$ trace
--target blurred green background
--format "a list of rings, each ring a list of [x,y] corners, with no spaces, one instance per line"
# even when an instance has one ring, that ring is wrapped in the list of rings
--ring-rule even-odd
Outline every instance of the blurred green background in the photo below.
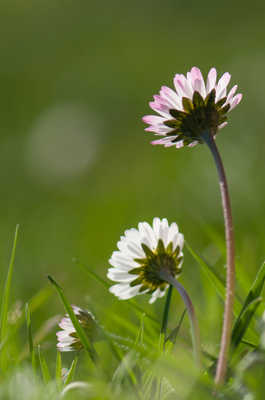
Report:
[[[64,288],[71,302],[80,305],[93,304],[99,311],[98,319],[125,306],[84,274],[71,260],[75,257],[105,277],[109,258],[123,230],[137,226],[139,221],[151,221],[154,216],[167,217],[171,223],[176,220],[188,243],[224,273],[223,222],[216,171],[206,146],[179,150],[151,146],[152,134],[145,132],[141,117],[151,112],[147,104],[164,83],[172,87],[174,73],[185,73],[194,65],[200,67],[205,75],[213,65],[221,73],[228,71],[232,74],[232,84],[237,83],[244,97],[241,105],[229,115],[229,126],[221,131],[217,141],[225,163],[232,198],[237,250],[238,294],[244,295],[264,256],[265,187],[264,183],[265,115],[265,51],[264,2],[225,1],[220,2],[163,0],[108,1],[52,0],[2,0],[0,7],[0,172],[1,186],[0,209],[0,253],[1,279],[5,275],[12,243],[13,232],[17,223],[21,225],[15,267],[13,298],[25,302],[47,283],[46,274],[52,274]],[[212,290],[212,304],[205,301],[204,293],[211,290],[201,277],[200,269],[186,251],[182,281],[196,302],[200,318],[208,317],[204,325],[204,340],[219,333],[222,307]],[[55,294],[39,316],[51,317],[56,312],[62,313],[62,308]],[[160,316],[163,300],[152,306],[152,311]],[[179,315],[183,308],[176,295],[174,299]],[[148,310],[147,298],[141,296],[137,299]],[[208,329],[219,318],[216,332]]]

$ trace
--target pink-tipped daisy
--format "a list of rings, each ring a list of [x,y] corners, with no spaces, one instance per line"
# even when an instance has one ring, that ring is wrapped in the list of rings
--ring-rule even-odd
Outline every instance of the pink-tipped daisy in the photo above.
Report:
[[[160,144],[166,147],[174,146],[180,148],[186,145],[190,147],[203,142],[201,135],[206,132],[210,133],[214,137],[219,129],[223,128],[227,123],[227,113],[236,107],[242,99],[242,94],[236,94],[237,89],[237,85],[233,86],[227,94],[227,89],[231,76],[228,72],[224,73],[218,81],[215,67],[209,70],[206,84],[201,72],[197,67],[193,67],[186,77],[182,74],[176,74],[174,78],[175,91],[163,85],[159,94],[154,96],[154,101],[149,103],[151,108],[160,115],[148,115],[143,117],[143,121],[150,126],[145,129],[146,131],[153,132],[162,138],[151,143],[155,145]]]
[[[112,267],[108,271],[108,278],[118,283],[110,288],[110,292],[123,300],[131,298],[137,295],[148,293],[152,294],[149,303],[153,303],[158,297],[163,297],[169,285],[159,275],[160,270],[165,270],[174,277],[178,276],[181,271],[183,259],[183,255],[182,251],[184,243],[184,237],[179,231],[176,222],[169,225],[167,219],[154,218],[152,227],[146,222],[139,223],[137,229],[126,230],[117,245],[119,250],[114,251],[109,261]]]

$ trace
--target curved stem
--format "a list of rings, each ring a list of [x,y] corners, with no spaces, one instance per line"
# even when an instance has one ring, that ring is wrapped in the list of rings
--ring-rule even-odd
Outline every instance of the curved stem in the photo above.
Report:
[[[220,189],[221,193],[225,227],[226,246],[227,256],[226,292],[224,315],[221,343],[215,379],[216,385],[221,385],[224,381],[227,369],[228,356],[231,339],[231,335],[233,319],[233,309],[235,293],[235,259],[234,238],[232,216],[231,206],[227,182],[223,164],[213,136],[208,131],[201,135],[201,136],[210,149],[214,159],[218,172]]]
[[[201,352],[200,341],[199,328],[193,305],[191,300],[188,294],[184,288],[168,271],[164,269],[165,270],[161,270],[159,274],[162,279],[166,281],[177,289],[182,298],[185,305],[187,309],[190,321],[191,327],[192,338],[194,354],[195,359],[198,366],[201,367]]]
[[[163,317],[161,329],[161,334],[164,334],[164,337],[166,337],[167,326],[168,324],[168,319],[170,306],[172,294],[172,285],[170,285],[168,291],[165,304],[163,315]]]

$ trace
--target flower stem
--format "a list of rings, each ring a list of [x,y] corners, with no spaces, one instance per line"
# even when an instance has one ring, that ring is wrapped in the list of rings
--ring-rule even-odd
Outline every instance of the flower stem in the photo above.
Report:
[[[170,306],[172,294],[172,289],[173,289],[172,285],[170,285],[168,291],[165,304],[163,315],[161,330],[161,334],[164,334],[164,338],[166,338],[167,327],[168,323],[168,319]]]
[[[201,350],[200,341],[199,328],[193,305],[191,300],[188,294],[182,285],[166,270],[162,269],[159,274],[162,279],[163,279],[176,288],[181,296],[185,305],[187,309],[190,321],[191,327],[192,339],[194,354],[195,359],[198,366],[201,367]]]
[[[225,226],[226,247],[227,257],[226,291],[225,307],[224,312],[224,317],[220,350],[218,360],[215,379],[216,385],[222,385],[225,379],[231,337],[233,318],[233,309],[235,293],[235,253],[234,238],[232,216],[231,206],[227,181],[221,157],[212,134],[206,132],[200,136],[208,146],[213,156],[217,168],[222,201]]]

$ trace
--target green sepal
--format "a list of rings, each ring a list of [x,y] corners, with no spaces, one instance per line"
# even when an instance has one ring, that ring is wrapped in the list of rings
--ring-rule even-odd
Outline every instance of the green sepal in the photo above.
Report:
[[[225,103],[227,99],[227,97],[223,97],[223,98],[219,100],[216,104],[216,108],[221,108]]]
[[[138,275],[143,269],[144,271],[144,267],[138,267],[136,268],[132,269],[128,272],[129,274]],[[145,261],[147,260],[145,259],[135,259],[135,261],[141,263],[141,264]]]
[[[173,138],[172,143],[175,143],[182,140],[186,140],[187,139],[185,135],[183,134],[178,135],[174,140]]]
[[[163,243],[162,239],[159,239],[157,247],[157,250],[158,254],[161,253],[165,253],[166,250],[165,249],[164,243]]]
[[[227,116],[225,115],[221,116],[219,116],[218,125],[219,125],[227,121]]]
[[[170,109],[169,111],[170,115],[176,119],[177,120],[182,120],[188,115],[184,112],[179,110],[174,109]]]
[[[173,131],[167,133],[166,136],[173,136],[180,135],[182,131],[181,132],[181,128],[177,128],[179,129],[176,129]]]
[[[175,257],[178,257],[180,252],[180,248],[178,245],[172,254],[174,258]]]
[[[181,124],[180,122],[175,119],[171,119],[173,120],[168,120],[163,122],[164,125],[170,128],[176,128],[180,126]]]
[[[205,103],[207,107],[212,106],[214,106],[215,102],[216,94],[216,90],[214,89],[206,96],[205,101]]]
[[[194,107],[195,108],[204,107],[204,103],[205,104],[203,99],[201,95],[198,91],[195,91],[193,95],[193,99],[192,100]]]
[[[137,278],[131,282],[130,283],[129,285],[132,287],[133,287],[142,283],[143,280],[142,277],[139,277]]]
[[[149,289],[150,291],[150,287],[147,285],[142,285],[139,290],[140,294],[141,293],[146,290]]]
[[[182,99],[182,103],[184,110],[188,113],[192,112],[193,108],[194,108],[193,105],[192,101],[188,98],[187,97],[183,97]]]
[[[228,104],[222,108],[219,110],[218,109],[218,113],[222,115],[226,114],[229,110],[230,108],[230,104]]]
[[[147,257],[151,257],[153,256],[153,252],[150,250],[148,246],[143,243],[142,242],[141,246],[143,250]]]
[[[172,253],[173,249],[173,244],[174,243],[170,242],[167,247],[166,250],[167,253],[170,253],[168,252]]]

